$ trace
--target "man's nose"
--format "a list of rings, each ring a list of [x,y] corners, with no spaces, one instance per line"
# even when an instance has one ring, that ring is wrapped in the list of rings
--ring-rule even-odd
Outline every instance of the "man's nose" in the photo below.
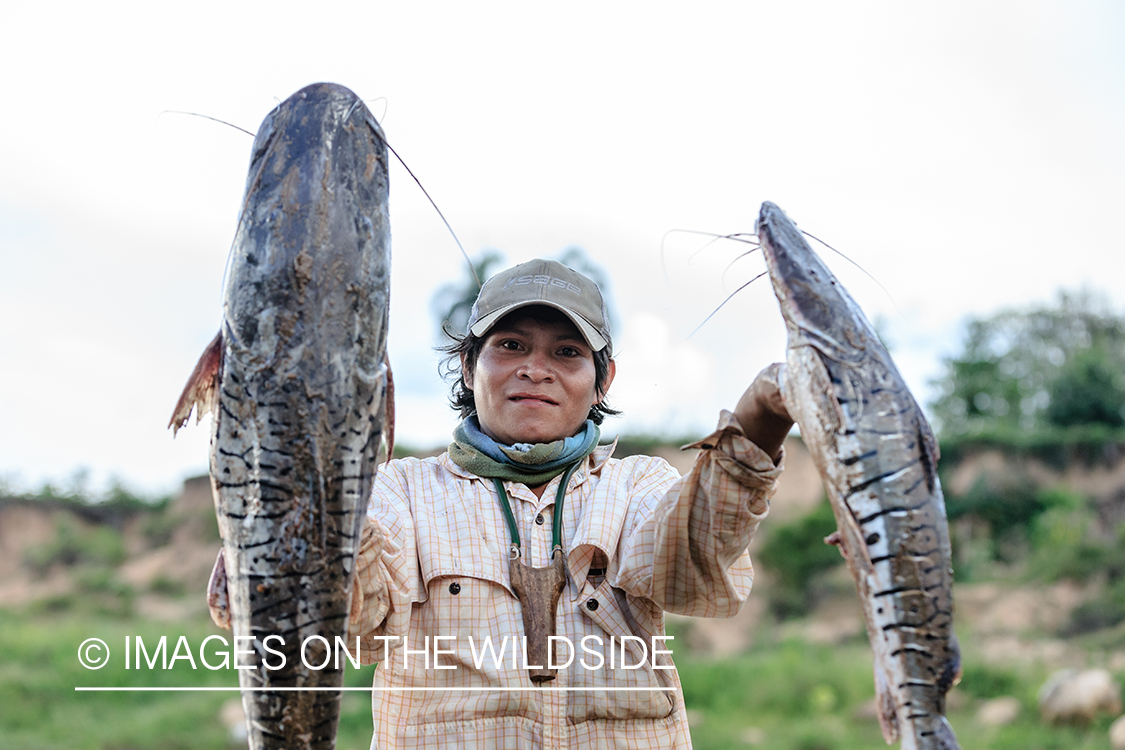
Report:
[[[534,382],[540,382],[553,379],[554,374],[546,355],[532,352],[528,356],[523,365],[519,373],[520,377],[524,377]]]

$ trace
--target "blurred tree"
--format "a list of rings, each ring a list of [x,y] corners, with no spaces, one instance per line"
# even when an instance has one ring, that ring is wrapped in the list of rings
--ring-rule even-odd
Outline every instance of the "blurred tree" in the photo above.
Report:
[[[480,285],[492,275],[495,268],[503,262],[503,257],[498,251],[486,250],[471,261],[474,272],[470,272],[467,266],[463,267],[463,274],[460,280],[443,285],[435,293],[431,300],[431,311],[436,319],[439,339],[447,342],[451,340],[449,333],[461,335],[465,333],[472,308],[480,289]]]
[[[1125,320],[1084,292],[1076,295],[1061,293],[1057,306],[1005,311],[991,317],[970,320],[962,354],[944,361],[944,373],[934,382],[940,393],[931,405],[944,437],[997,430],[1029,430],[1050,425],[1064,426],[1093,423],[1121,426],[1125,420]]]
[[[605,269],[590,258],[582,247],[572,246],[562,252],[557,259],[562,264],[587,276],[597,284],[602,294],[606,309],[611,334],[616,341],[619,332],[616,308],[613,301],[609,277]]]
[[[482,283],[505,266],[503,255],[493,250],[485,250],[472,263],[476,276],[469,272],[466,265],[462,279],[440,287],[431,299],[431,309],[437,321],[439,337],[445,341],[450,341],[447,331],[461,335],[466,331],[472,308],[480,289],[477,279]],[[563,251],[556,259],[563,264],[586,275],[597,283],[604,295],[612,333],[617,334],[617,321],[609,290],[608,275],[602,267],[591,260],[581,247],[572,246]]]
[[[1049,389],[1050,400],[1046,412],[1047,421],[1060,426],[1094,423],[1117,427],[1125,426],[1125,378],[1120,361],[1115,362],[1112,354],[1102,345],[1095,345],[1076,353],[1074,357],[1063,365]]]

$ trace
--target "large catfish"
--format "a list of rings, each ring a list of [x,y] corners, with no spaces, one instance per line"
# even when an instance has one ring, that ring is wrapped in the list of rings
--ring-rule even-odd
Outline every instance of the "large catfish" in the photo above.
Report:
[[[944,712],[946,693],[959,677],[960,657],[952,629],[952,571],[948,525],[937,470],[938,449],[929,424],[863,312],[807,244],[802,234],[775,204],[763,203],[756,229],[788,332],[785,401],[818,468],[839,528],[829,541],[839,544],[855,581],[875,658],[875,679],[882,731],[889,745],[901,736],[903,750],[960,750]]]
[[[337,653],[337,636],[345,643],[355,557],[387,414],[389,372],[385,362],[390,262],[387,149],[381,128],[357,96],[339,85],[320,83],[303,88],[267,115],[254,141],[245,197],[228,269],[221,329],[193,372],[170,421],[174,430],[186,423],[193,407],[212,414],[210,474],[223,548],[216,566],[218,596],[229,594],[229,619],[241,654],[239,676],[251,748],[333,748],[335,740],[345,656]]]

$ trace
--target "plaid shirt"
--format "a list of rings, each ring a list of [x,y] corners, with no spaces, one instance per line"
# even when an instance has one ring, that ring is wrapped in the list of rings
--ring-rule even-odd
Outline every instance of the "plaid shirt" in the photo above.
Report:
[[[378,472],[359,555],[349,632],[362,638],[364,663],[382,662],[374,675],[372,748],[448,747],[452,748],[691,747],[679,680],[668,654],[674,643],[664,640],[664,611],[696,616],[734,616],[748,595],[754,574],[746,548],[767,510],[781,467],[743,435],[733,415],[724,411],[716,432],[690,447],[702,448],[690,473],[681,479],[665,460],[643,455],[611,460],[612,446],[599,447],[571,477],[564,500],[563,545],[570,575],[557,608],[556,633],[574,646],[574,661],[553,681],[534,689],[524,661],[522,607],[509,585],[509,531],[492,482],[463,471],[444,454],[436,458],[392,460]],[[523,484],[505,482],[522,544],[523,564],[549,565],[557,476],[538,498]],[[565,664],[571,648],[560,642],[557,659]]]

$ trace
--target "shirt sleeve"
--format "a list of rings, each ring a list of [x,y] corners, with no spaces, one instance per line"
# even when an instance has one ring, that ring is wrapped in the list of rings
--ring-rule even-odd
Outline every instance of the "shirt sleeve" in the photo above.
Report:
[[[378,502],[373,501],[363,528],[353,581],[353,590],[349,619],[349,637],[360,636],[360,659],[363,664],[375,663],[406,634],[409,624],[411,605],[418,587],[419,576],[412,521],[406,495],[393,470],[377,473],[372,495]]]
[[[782,467],[783,453],[776,466],[770,456],[746,437],[733,413],[723,410],[716,431],[699,442],[685,447],[702,449],[689,473],[676,482],[665,495],[643,499],[638,523],[626,541],[617,572],[616,586],[635,596],[645,597],[662,609],[679,614],[710,617],[729,617],[735,615],[748,596],[754,575],[747,548],[761,520],[766,516]]]

